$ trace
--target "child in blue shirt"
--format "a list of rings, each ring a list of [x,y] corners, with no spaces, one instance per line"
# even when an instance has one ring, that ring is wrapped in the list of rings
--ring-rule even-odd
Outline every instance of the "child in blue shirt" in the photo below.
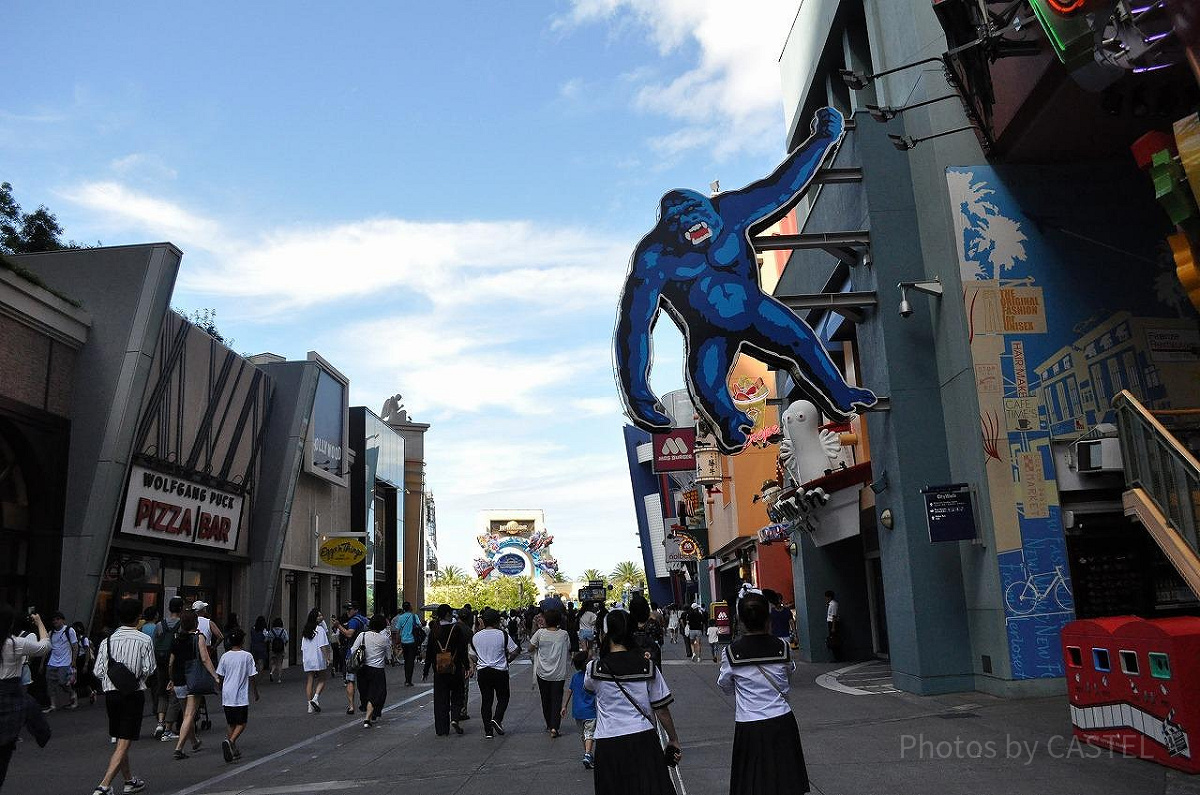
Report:
[[[565,716],[569,706],[582,736],[584,751],[582,762],[585,768],[591,769],[595,766],[592,752],[596,723],[596,715],[595,694],[584,689],[584,670],[589,659],[588,652],[579,651],[572,659],[576,672],[570,681],[560,715]]]

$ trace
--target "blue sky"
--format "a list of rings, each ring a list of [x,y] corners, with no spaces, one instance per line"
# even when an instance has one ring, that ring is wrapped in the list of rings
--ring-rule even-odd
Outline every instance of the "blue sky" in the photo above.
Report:
[[[315,348],[352,379],[352,402],[379,410],[386,395],[400,392],[415,419],[433,424],[427,440],[428,484],[437,497],[442,561],[470,566],[479,509],[542,507],[565,573],[640,559],[611,370],[610,344],[616,301],[633,246],[654,222],[658,196],[673,187],[739,186],[769,171],[781,159],[784,131],[777,62],[798,2],[682,2],[678,0],[576,0],[544,3],[285,3],[121,4],[16,2],[5,4],[8,73],[0,92],[0,173],[27,210],[46,203],[74,240],[114,244],[170,240],[185,252],[174,305],[216,308],[221,329],[245,353],[270,351],[296,359]],[[681,386],[679,337],[663,322],[656,333],[655,387],[661,392]]]

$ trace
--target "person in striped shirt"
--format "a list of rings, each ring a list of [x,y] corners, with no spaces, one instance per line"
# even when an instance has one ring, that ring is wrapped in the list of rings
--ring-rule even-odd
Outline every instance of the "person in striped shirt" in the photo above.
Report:
[[[97,646],[94,675],[100,682],[104,693],[109,725],[109,734],[117,739],[105,774],[92,795],[113,795],[112,783],[119,771],[124,777],[123,795],[132,795],[145,789],[146,781],[132,775],[129,753],[132,742],[139,739],[145,703],[146,679],[156,671],[156,660],[153,641],[136,627],[142,607],[136,599],[124,599],[117,604],[117,617],[121,626]],[[118,684],[130,675],[135,679],[136,689],[131,692],[122,692]],[[120,663],[127,671],[119,673],[113,663]]]

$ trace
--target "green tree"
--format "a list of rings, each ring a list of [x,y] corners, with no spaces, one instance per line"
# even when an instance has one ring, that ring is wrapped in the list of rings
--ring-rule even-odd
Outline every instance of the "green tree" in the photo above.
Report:
[[[538,585],[529,577],[498,577],[481,579],[468,577],[457,567],[449,566],[435,577],[427,593],[430,602],[438,604],[444,603],[456,607],[469,603],[477,610],[487,606],[501,611],[534,604],[539,591]],[[448,577],[443,574],[454,575]]]
[[[199,328],[219,342],[232,349],[234,342],[233,338],[224,336],[220,331],[216,323],[217,310],[213,308],[205,308],[188,311],[177,307],[171,308],[186,320]]]
[[[595,568],[589,568],[584,571],[581,576],[584,581],[599,581],[605,584],[608,584],[608,575]]]
[[[53,213],[43,205],[32,212],[25,213],[13,195],[11,183],[0,183],[0,253],[18,254],[81,248],[75,241],[63,243],[61,237],[63,230]]]
[[[452,565],[448,565],[437,572],[432,580],[435,585],[462,585],[468,583],[468,578],[465,571],[459,567]]]
[[[645,575],[641,567],[631,561],[626,561],[617,564],[609,578],[613,587],[621,591],[642,588],[645,584]]]

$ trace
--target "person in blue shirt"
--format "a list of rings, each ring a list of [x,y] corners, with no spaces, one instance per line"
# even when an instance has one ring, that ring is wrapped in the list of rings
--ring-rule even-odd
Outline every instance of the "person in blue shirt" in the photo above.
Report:
[[[368,628],[367,620],[358,610],[357,605],[352,602],[347,602],[342,606],[349,616],[344,623],[334,621],[334,629],[343,637],[344,658],[348,660],[353,642],[358,634]],[[347,700],[348,705],[347,714],[351,715],[355,713],[355,702],[356,674],[350,672],[343,666]],[[365,712],[366,708],[365,698],[360,693],[360,709]]]
[[[584,750],[582,761],[584,768],[592,769],[594,765],[593,746],[597,715],[596,710],[595,693],[584,689],[584,671],[590,656],[587,651],[580,651],[573,656],[572,661],[576,671],[571,680],[565,696],[561,714],[565,717],[569,706],[581,733]]]
[[[393,627],[395,635],[402,650],[404,663],[405,686],[411,687],[418,647],[422,638],[417,638],[417,632],[420,627],[420,619],[412,610],[411,602],[405,601],[402,606],[401,611],[393,620]]]

